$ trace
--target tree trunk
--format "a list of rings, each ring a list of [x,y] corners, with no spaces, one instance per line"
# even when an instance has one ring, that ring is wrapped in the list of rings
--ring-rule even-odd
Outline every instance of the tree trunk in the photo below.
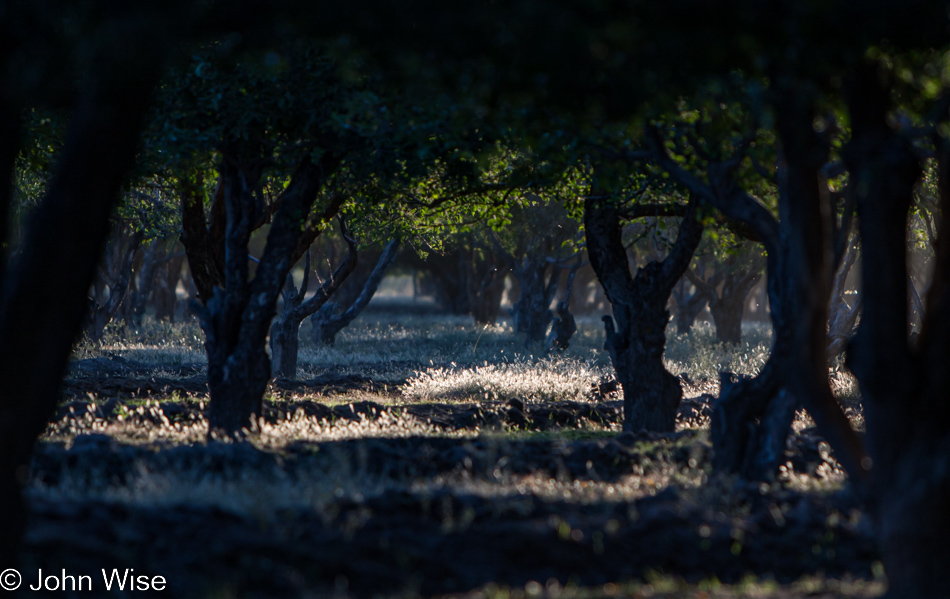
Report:
[[[519,258],[509,256],[514,275],[519,285],[520,293],[519,299],[512,307],[512,314],[516,333],[526,334],[525,345],[537,344],[543,342],[553,319],[553,314],[550,307],[556,293],[561,267],[551,262],[546,254],[529,254]]]
[[[169,243],[167,239],[153,239],[141,253],[141,259],[131,280],[136,283],[129,295],[128,301],[129,307],[126,317],[130,324],[140,325],[144,316],[149,298],[153,296],[156,288],[155,280],[161,268],[166,263]]]
[[[946,596],[945,567],[950,561],[950,546],[945,542],[950,531],[950,416],[946,390],[950,381],[947,366],[950,361],[950,296],[947,292],[950,274],[950,220],[946,204],[950,193],[950,149],[945,138],[934,135],[938,167],[938,188],[942,214],[935,251],[934,280],[929,289],[919,342],[909,344],[906,228],[915,188],[922,170],[911,146],[889,127],[890,89],[881,84],[877,69],[872,66],[859,73],[849,89],[853,136],[843,155],[852,178],[860,183],[855,192],[862,246],[862,319],[848,352],[848,365],[861,383],[870,461],[873,466],[872,508],[889,583],[888,597],[932,599]]]
[[[370,275],[363,286],[361,292],[352,305],[340,314],[336,314],[337,304],[333,302],[326,302],[311,318],[314,343],[320,345],[333,345],[336,335],[353,321],[367,306],[377,290],[379,285],[387,270],[394,260],[400,245],[399,240],[391,240],[387,245]]]
[[[697,288],[697,293],[701,293],[705,298],[716,327],[717,338],[719,342],[731,345],[737,345],[741,343],[743,315],[746,301],[752,289],[759,281],[758,266],[753,264],[748,272],[737,272],[738,266],[735,257],[729,257],[722,263],[716,265],[716,273],[708,281],[690,270],[686,271],[686,276]]]
[[[725,276],[721,295],[714,301],[710,301],[709,306],[716,328],[718,340],[723,343],[733,345],[740,345],[742,336],[742,323],[745,305],[749,293],[759,279],[756,273],[730,273]]]
[[[553,320],[551,332],[545,347],[548,352],[553,350],[562,351],[569,348],[570,341],[577,330],[576,320],[570,310],[573,293],[573,285],[577,271],[582,265],[580,255],[578,255],[577,262],[570,267],[565,285],[564,297],[557,307],[557,316]]]
[[[678,379],[666,371],[662,360],[665,347],[665,330],[670,317],[666,306],[673,288],[688,266],[702,236],[702,224],[696,213],[698,200],[691,198],[675,244],[663,262],[652,262],[639,269],[635,278],[631,276],[626,254],[622,243],[620,217],[617,209],[600,200],[588,198],[585,202],[584,220],[590,261],[613,308],[616,326],[612,317],[604,316],[607,338],[605,346],[609,353],[624,394],[624,430],[672,431],[682,392]]]
[[[708,301],[707,297],[698,288],[691,294],[688,293],[687,288],[689,281],[683,277],[674,289],[672,295],[676,308],[675,321],[677,334],[681,335],[689,333],[695,322],[695,320],[706,306]]]
[[[303,320],[320,309],[353,272],[358,263],[356,240],[352,238],[342,218],[340,220],[341,233],[348,246],[348,253],[342,264],[334,271],[309,300],[303,301],[308,286],[310,269],[310,253],[307,254],[304,270],[304,277],[299,292],[295,286],[291,275],[288,276],[283,293],[284,303],[280,314],[274,321],[270,334],[272,366],[276,378],[296,379],[299,345],[299,327]]]
[[[151,294],[152,301],[155,309],[155,320],[167,320],[171,322],[175,321],[178,301],[177,292],[177,286],[182,277],[182,268],[185,258],[185,254],[179,251],[166,260],[159,268],[154,280],[155,284]]]
[[[148,99],[157,78],[167,40],[160,22],[138,11],[124,11],[121,21],[113,22],[105,15],[106,24],[115,26],[116,35],[95,46],[100,55],[89,60],[90,72],[74,81],[80,94],[70,118],[66,141],[57,156],[56,171],[43,200],[29,218],[22,248],[11,270],[0,269],[4,276],[0,296],[0,439],[0,501],[4,516],[0,521],[0,563],[13,566],[26,521],[26,511],[20,489],[29,479],[30,460],[35,441],[56,409],[62,377],[88,305],[85,301],[109,232],[109,219],[123,182],[133,166]],[[19,109],[0,100],[0,183],[8,182],[19,140]],[[5,240],[10,197],[6,186],[0,192],[0,234]]]
[[[832,278],[831,223],[827,189],[822,173],[830,142],[809,126],[816,116],[810,96],[798,89],[788,88],[775,93],[777,129],[781,143],[779,178],[779,222],[754,198],[740,188],[732,178],[734,172],[721,163],[709,165],[709,186],[685,171],[664,151],[658,129],[650,130],[650,144],[663,167],[692,192],[700,194],[728,216],[750,227],[766,247],[768,266],[768,286],[773,327],[773,347],[769,359],[758,376],[725,388],[714,405],[711,431],[716,467],[754,479],[772,479],[783,455],[773,450],[788,434],[785,415],[798,400],[807,408],[836,452],[836,456],[860,484],[864,470],[860,464],[861,444],[830,390],[825,352],[827,333],[827,309]],[[750,435],[756,418],[774,428]],[[782,396],[781,405],[770,405],[783,388],[791,397]]]
[[[271,363],[264,348],[276,308],[277,300],[292,266],[301,236],[307,232],[304,223],[328,173],[341,161],[327,152],[318,165],[307,159],[301,162],[284,192],[268,233],[267,242],[253,279],[249,280],[248,247],[251,232],[259,220],[259,207],[253,195],[261,175],[260,150],[249,144],[240,147],[228,146],[222,149],[221,179],[226,211],[224,288],[215,287],[213,295],[198,312],[206,338],[205,344],[208,355],[208,380],[211,402],[209,421],[209,436],[240,436],[262,412],[262,398],[271,376]],[[321,226],[339,210],[341,199],[335,195],[315,221]],[[191,225],[193,234],[183,240],[201,246],[203,228]]]
[[[468,270],[471,281],[469,285],[469,311],[477,324],[495,324],[500,314],[502,297],[504,293],[505,277],[508,270],[505,259],[486,245],[473,246],[472,267]]]
[[[101,341],[105,328],[119,310],[126,297],[132,275],[132,266],[135,255],[141,245],[143,235],[141,231],[136,231],[123,242],[123,229],[129,226],[124,223],[116,223],[111,241],[107,247],[107,251],[99,270],[99,277],[104,283],[103,288],[108,286],[108,295],[104,298],[94,296],[86,327],[86,333],[90,341],[97,344]]]

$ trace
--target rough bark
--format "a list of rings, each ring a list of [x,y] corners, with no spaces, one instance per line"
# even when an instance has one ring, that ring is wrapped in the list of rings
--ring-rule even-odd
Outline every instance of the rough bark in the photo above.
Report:
[[[399,240],[395,239],[388,243],[370,275],[365,282],[359,295],[353,303],[340,313],[336,313],[340,307],[334,302],[326,302],[311,318],[313,342],[317,345],[333,345],[336,335],[353,321],[367,306],[377,290],[379,285],[387,270],[394,260],[400,245]]]
[[[253,425],[255,418],[261,414],[263,394],[271,377],[271,363],[264,348],[272,319],[276,312],[276,302],[293,262],[292,257],[301,237],[302,225],[316,200],[328,173],[339,165],[339,159],[327,153],[318,165],[307,159],[302,161],[282,195],[281,204],[273,218],[264,252],[257,266],[254,278],[249,280],[248,240],[259,217],[260,208],[253,195],[261,175],[260,164],[253,147],[225,147],[220,172],[226,211],[224,288],[216,288],[213,295],[199,311],[208,357],[208,381],[211,398],[209,421],[209,436],[234,436]],[[324,222],[337,213],[340,204],[330,201],[318,217]]]
[[[861,384],[870,460],[873,465],[872,509],[878,530],[889,586],[888,597],[930,599],[946,595],[945,564],[950,562],[950,549],[945,542],[950,528],[950,427],[945,385],[950,381],[946,366],[950,361],[947,284],[950,279],[950,264],[947,241],[950,237],[946,207],[950,153],[946,139],[935,135],[938,161],[938,189],[943,210],[937,238],[934,280],[928,293],[921,334],[916,345],[908,342],[908,302],[906,248],[906,225],[913,199],[914,188],[922,170],[912,148],[887,124],[890,105],[889,90],[881,85],[877,71],[869,67],[852,81],[849,102],[854,136],[843,154],[856,187],[856,199],[862,245],[863,316],[848,353],[848,363]]]
[[[655,261],[638,270],[636,276],[632,276],[621,237],[620,211],[602,200],[590,198],[585,201],[584,220],[590,261],[613,308],[614,318],[604,316],[607,338],[605,346],[609,353],[624,394],[624,430],[672,431],[682,392],[678,379],[665,370],[662,359],[665,346],[665,329],[670,317],[666,306],[673,288],[688,266],[702,236],[702,224],[696,214],[698,198],[692,197],[680,227],[676,243],[662,262]]]
[[[302,321],[320,309],[354,270],[358,262],[356,242],[349,233],[344,221],[340,219],[341,234],[348,247],[348,253],[343,261],[327,280],[323,282],[311,298],[303,301],[308,288],[310,269],[310,253],[305,256],[304,276],[299,291],[295,285],[289,273],[282,293],[283,303],[281,311],[271,327],[270,340],[272,368],[276,378],[296,378],[299,344],[299,329]]]
[[[834,398],[829,386],[825,350],[827,339],[827,312],[833,267],[830,212],[823,170],[829,143],[808,125],[814,121],[814,108],[807,97],[790,88],[774,95],[781,148],[779,171],[779,205],[781,220],[777,220],[754,198],[739,187],[732,178],[742,154],[722,162],[710,164],[708,185],[685,171],[663,150],[658,130],[650,130],[651,148],[664,168],[691,191],[702,195],[730,218],[745,223],[765,245],[768,269],[767,280],[773,328],[773,347],[768,361],[756,378],[741,381],[723,390],[713,409],[712,436],[716,467],[756,480],[772,479],[780,462],[764,459],[770,455],[777,461],[783,456],[770,450],[789,434],[781,415],[791,408],[769,407],[782,388],[807,408],[836,452],[836,456],[860,484],[864,477],[861,443]],[[766,426],[750,436],[750,423],[762,418]],[[795,406],[791,398],[782,397],[785,405]],[[764,418],[768,413],[776,413],[776,417]]]
[[[65,143],[58,156],[55,175],[43,200],[29,219],[21,251],[3,278],[0,294],[0,389],[0,501],[5,516],[0,520],[0,563],[13,564],[26,519],[20,488],[28,479],[30,457],[35,439],[44,429],[59,400],[59,386],[88,305],[85,299],[95,274],[97,262],[109,232],[109,219],[122,183],[132,167],[149,95],[156,80],[165,47],[162,19],[130,10],[116,25],[116,35],[102,43],[92,69],[80,79],[79,96],[70,119]],[[9,172],[9,145],[16,136],[0,139],[0,184]],[[19,119],[18,111],[9,112],[0,107],[0,129],[10,131],[9,117]],[[0,233],[6,238],[6,220],[0,216]],[[5,202],[10,196],[5,189],[0,196]],[[9,206],[2,205],[0,211],[5,216]]]

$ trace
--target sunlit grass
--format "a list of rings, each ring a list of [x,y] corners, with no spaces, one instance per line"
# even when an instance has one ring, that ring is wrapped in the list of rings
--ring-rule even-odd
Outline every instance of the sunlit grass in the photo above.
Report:
[[[74,347],[73,358],[78,360],[104,356],[118,356],[128,360],[155,365],[174,365],[203,363],[207,361],[204,345],[204,334],[195,318],[189,317],[183,322],[170,323],[166,321],[159,321],[147,316],[140,326],[134,328],[121,321],[114,321],[107,326],[100,344],[93,344],[87,339],[83,339]]]
[[[736,584],[725,584],[714,578],[698,582],[688,582],[678,577],[655,572],[645,575],[646,580],[617,583],[608,583],[601,586],[578,586],[570,583],[563,585],[553,578],[547,581],[530,581],[523,587],[511,587],[492,584],[471,592],[446,596],[461,599],[535,599],[539,598],[574,599],[602,599],[622,597],[633,599],[805,599],[839,599],[844,598],[869,599],[883,595],[887,588],[885,580],[865,580],[846,577],[838,579],[821,576],[806,576],[790,583],[780,584],[774,580],[748,577]]]
[[[518,399],[556,401],[580,401],[589,399],[594,384],[610,372],[605,368],[596,366],[591,363],[567,358],[532,360],[518,357],[515,361],[492,364],[487,362],[473,367],[460,367],[452,363],[447,367],[433,367],[417,374],[402,387],[402,396],[414,401],[459,400],[483,399],[488,400],[503,400]]]
[[[667,329],[668,336],[666,352],[664,356],[667,369],[674,374],[685,374],[694,380],[718,380],[719,372],[726,371],[755,376],[768,359],[770,351],[771,329],[767,324],[747,322],[743,324],[743,340],[739,346],[732,346],[718,342],[715,335],[715,329],[711,323],[697,322],[688,334],[675,335],[671,327]]]

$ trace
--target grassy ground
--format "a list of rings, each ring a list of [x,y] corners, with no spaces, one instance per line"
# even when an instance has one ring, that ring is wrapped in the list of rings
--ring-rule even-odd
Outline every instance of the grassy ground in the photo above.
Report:
[[[91,571],[117,563],[167,576],[173,596],[405,596],[872,597],[884,590],[867,522],[846,490],[844,478],[804,414],[798,416],[780,481],[762,487],[713,476],[708,459],[708,393],[716,394],[720,369],[755,374],[768,356],[769,331],[749,325],[740,349],[718,346],[708,325],[668,341],[667,369],[681,375],[686,396],[675,435],[620,435],[620,394],[610,386],[612,375],[599,321],[582,319],[571,350],[554,356],[523,345],[507,324],[480,328],[461,318],[370,316],[355,322],[330,349],[304,346],[299,381],[277,381],[268,392],[267,412],[247,443],[207,443],[206,398],[200,330],[194,324],[172,325],[148,322],[138,330],[113,329],[101,347],[79,346],[65,389],[66,401],[38,448],[28,495],[35,511],[27,537],[27,563],[34,568]],[[860,411],[850,377],[835,369],[833,383],[860,424]]]

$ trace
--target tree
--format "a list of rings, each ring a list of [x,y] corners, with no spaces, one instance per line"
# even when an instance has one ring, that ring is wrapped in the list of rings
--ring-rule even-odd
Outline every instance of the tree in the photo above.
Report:
[[[90,298],[90,311],[87,316],[86,335],[93,343],[100,343],[106,326],[118,312],[121,305],[126,298],[131,278],[134,259],[142,244],[143,230],[131,230],[130,223],[115,219],[103,261],[99,267]]]
[[[25,509],[20,493],[35,439],[42,432],[59,399],[58,387],[88,304],[85,299],[109,230],[109,219],[121,187],[131,170],[150,96],[164,63],[180,40],[214,28],[212,14],[177,2],[118,5],[106,2],[86,6],[87,10],[78,14],[69,3],[10,3],[0,17],[4,42],[0,48],[3,71],[0,98],[0,235],[8,239],[12,174],[21,145],[21,115],[26,106],[66,109],[70,114],[64,144],[56,156],[52,176],[42,200],[30,216],[19,254],[11,263],[6,253],[0,261],[0,367],[5,385],[0,393],[0,491],[5,514],[0,532],[0,560],[13,564],[25,521]],[[62,19],[70,19],[70,28],[60,27]]]
[[[311,318],[313,343],[320,345],[333,345],[337,334],[354,320],[366,307],[375,294],[386,271],[393,262],[400,245],[399,239],[393,239],[387,243],[372,270],[363,282],[359,293],[349,306],[341,306],[335,302],[326,302]]]
[[[272,369],[275,377],[292,379],[296,378],[299,343],[299,328],[303,320],[318,311],[347,279],[358,264],[357,242],[351,235],[344,222],[340,217],[339,222],[342,236],[348,247],[347,255],[342,262],[320,286],[309,300],[303,301],[308,288],[310,274],[311,252],[306,253],[303,279],[299,291],[294,282],[292,274],[288,273],[282,296],[283,305],[280,313],[271,326],[270,339]]]
[[[508,209],[510,221],[503,229],[491,233],[492,242],[498,253],[503,256],[518,285],[520,297],[512,306],[512,314],[516,333],[525,333],[525,345],[539,344],[544,341],[554,317],[550,308],[558,288],[562,272],[567,271],[575,261],[577,250],[572,247],[579,235],[578,225],[569,216],[562,203],[553,198],[545,199],[534,193],[528,192],[521,198],[510,202]]]
[[[743,313],[749,294],[754,286],[760,281],[762,267],[760,257],[754,255],[755,250],[748,244],[744,247],[727,249],[727,255],[711,264],[712,274],[704,273],[709,267],[696,270],[691,268],[686,270],[685,278],[696,287],[697,293],[703,296],[715,323],[718,341],[736,346],[741,342]]]
[[[492,243],[475,232],[447,233],[441,250],[427,251],[424,258],[416,252],[410,260],[413,267],[422,274],[422,285],[432,289],[438,304],[450,314],[472,316],[477,324],[494,324],[500,315],[506,275],[509,269],[506,260]]]
[[[698,213],[700,201],[697,196],[691,197],[685,207],[673,205],[661,207],[636,204],[624,211],[606,196],[593,194],[584,201],[584,221],[587,251],[592,265],[613,309],[613,318],[604,315],[607,349],[624,393],[624,430],[672,431],[682,394],[678,379],[667,371],[663,363],[666,327],[670,317],[666,308],[672,289],[688,267],[702,236],[703,226]],[[663,260],[650,262],[632,277],[622,239],[621,214],[629,218],[654,214],[665,212],[683,215],[676,242]]]

